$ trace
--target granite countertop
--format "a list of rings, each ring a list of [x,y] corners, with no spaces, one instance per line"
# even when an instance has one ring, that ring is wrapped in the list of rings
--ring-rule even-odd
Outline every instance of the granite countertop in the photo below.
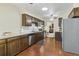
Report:
[[[37,32],[32,32],[20,33],[13,33],[9,35],[2,35],[1,34],[0,39],[5,39],[18,36],[25,35],[27,35],[35,33],[41,32],[43,31],[39,31]]]

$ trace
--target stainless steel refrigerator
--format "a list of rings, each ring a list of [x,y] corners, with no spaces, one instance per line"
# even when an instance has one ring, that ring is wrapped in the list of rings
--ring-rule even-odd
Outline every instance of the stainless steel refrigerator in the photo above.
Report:
[[[79,54],[79,18],[72,18],[68,19],[64,19],[63,22],[63,26],[62,39],[62,47],[64,51],[74,53]]]

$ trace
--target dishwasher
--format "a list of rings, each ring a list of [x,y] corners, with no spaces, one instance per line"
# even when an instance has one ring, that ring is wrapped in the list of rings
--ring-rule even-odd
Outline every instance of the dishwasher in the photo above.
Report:
[[[32,36],[29,36],[29,45],[33,44],[32,43],[31,40],[32,42]]]
[[[29,35],[29,45],[31,45],[35,43],[35,41],[33,37],[35,36],[32,34],[33,35]]]

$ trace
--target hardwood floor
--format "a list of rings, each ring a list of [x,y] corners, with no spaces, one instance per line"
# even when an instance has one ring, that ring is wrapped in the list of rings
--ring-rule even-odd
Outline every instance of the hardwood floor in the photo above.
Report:
[[[77,54],[70,53],[66,52],[63,51],[61,47],[61,42],[59,41],[55,41],[55,39],[53,38],[46,38],[44,41],[44,43],[41,43],[41,41],[30,47],[17,55],[18,56],[77,56]]]

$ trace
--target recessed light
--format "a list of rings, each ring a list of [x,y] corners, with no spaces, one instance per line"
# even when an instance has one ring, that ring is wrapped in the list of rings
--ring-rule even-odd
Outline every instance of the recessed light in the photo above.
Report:
[[[49,9],[47,7],[43,7],[42,10],[43,11],[47,11]]]

